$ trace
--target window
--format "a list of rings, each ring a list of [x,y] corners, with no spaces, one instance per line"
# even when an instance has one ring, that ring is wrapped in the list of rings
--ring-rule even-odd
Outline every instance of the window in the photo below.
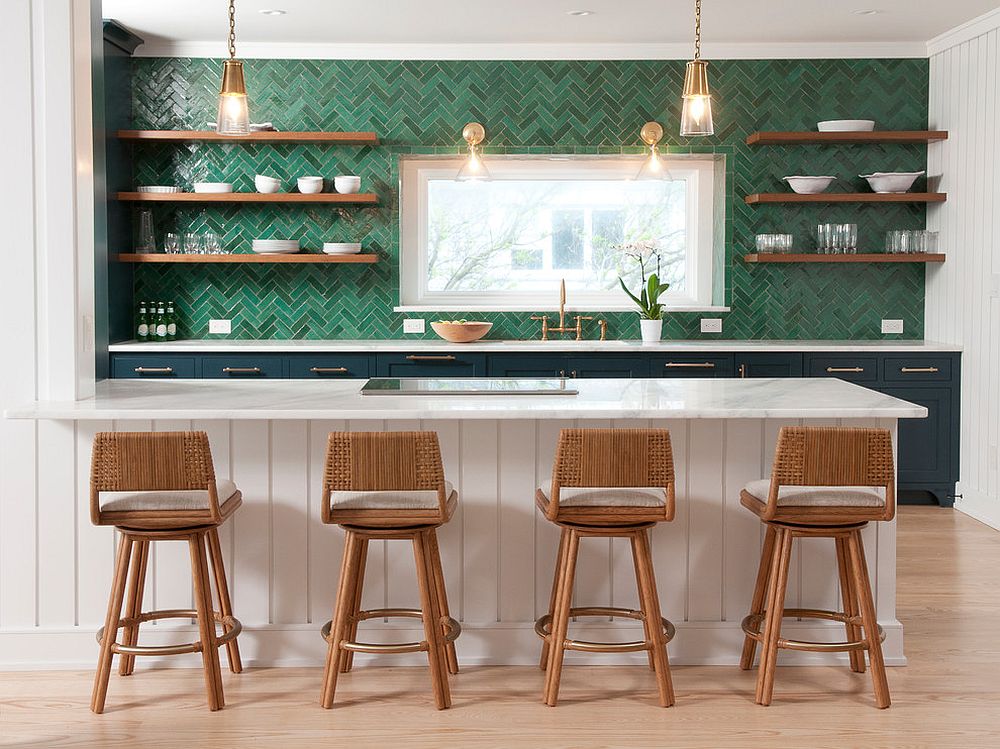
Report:
[[[493,178],[486,182],[458,182],[455,178],[463,159],[404,157],[400,163],[401,185],[400,306],[443,309],[550,309],[557,300],[558,283],[565,278],[570,304],[597,310],[632,309],[617,280],[620,275],[630,287],[638,285],[641,271],[637,262],[617,249],[626,242],[653,241],[660,250],[660,276],[672,284],[663,301],[672,306],[708,306],[712,305],[713,226],[723,224],[715,219],[716,157],[678,157],[669,159],[670,179],[634,181],[640,162],[637,158],[573,157],[495,157],[488,162]]]

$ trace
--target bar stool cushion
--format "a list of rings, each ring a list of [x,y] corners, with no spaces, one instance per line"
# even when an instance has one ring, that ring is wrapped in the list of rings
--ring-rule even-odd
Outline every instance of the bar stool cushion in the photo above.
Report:
[[[369,510],[380,509],[435,509],[439,508],[438,492],[434,490],[415,490],[411,491],[331,491],[331,506],[334,510],[357,509]],[[449,504],[455,497],[456,493],[451,482],[445,480],[445,491]]]
[[[783,485],[779,486],[777,504],[781,507],[883,507],[885,503],[885,487],[793,486]],[[771,483],[770,479],[761,479],[749,483],[744,487],[744,491],[763,503],[767,502]]]
[[[663,507],[666,502],[665,489],[658,487],[570,487],[562,486],[559,493],[559,503],[561,507]],[[547,505],[549,487],[539,487],[539,491],[544,497]]]
[[[209,510],[208,490],[190,490],[183,491],[102,492],[100,499],[100,508],[102,512],[176,510]],[[221,479],[216,482],[217,495],[220,505],[238,492],[235,483],[227,479]]]

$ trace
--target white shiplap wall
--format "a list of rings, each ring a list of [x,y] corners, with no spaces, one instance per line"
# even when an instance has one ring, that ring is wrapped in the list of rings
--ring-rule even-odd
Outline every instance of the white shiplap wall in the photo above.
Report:
[[[925,335],[930,339],[962,345],[961,461],[958,508],[1000,529],[1000,487],[997,464],[1000,459],[1000,244],[1000,186],[997,179],[1000,154],[1000,13],[995,13],[972,28],[936,41],[930,61],[930,128],[949,130],[949,139],[929,148],[929,176],[940,179],[940,189],[948,193],[948,202],[929,208],[928,227],[939,231],[947,262],[927,272]]]

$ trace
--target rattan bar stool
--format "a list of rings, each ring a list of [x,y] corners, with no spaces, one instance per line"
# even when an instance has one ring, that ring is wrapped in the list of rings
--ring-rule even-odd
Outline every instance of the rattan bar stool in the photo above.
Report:
[[[664,708],[675,703],[666,646],[674,634],[674,626],[661,615],[652,562],[648,530],[658,523],[673,520],[675,499],[674,470],[669,431],[661,429],[564,429],[560,433],[550,492],[544,486],[536,491],[536,503],[547,519],[560,526],[562,531],[548,613],[537,620],[534,628],[543,641],[540,667],[547,671],[543,699],[550,707],[557,704],[565,650],[605,653],[647,651],[651,668],[655,671],[660,703]],[[605,538],[612,537],[630,538],[641,610],[597,606],[575,607],[571,606],[579,541],[583,538]],[[643,621],[645,635],[642,641],[611,643],[568,639],[569,618],[591,616],[624,617]]]
[[[218,650],[224,644],[232,673],[242,672],[237,639],[242,627],[233,616],[217,529],[240,505],[243,497],[231,480],[216,481],[208,437],[204,432],[97,433],[93,446],[91,481],[91,521],[96,525],[114,525],[120,536],[106,622],[96,635],[101,647],[90,708],[96,713],[103,713],[114,654],[119,653],[119,675],[132,675],[136,656],[177,654],[201,652],[209,707],[213,712],[225,706]],[[186,541],[189,546],[196,608],[142,612],[142,604],[150,543],[169,540]],[[166,646],[138,646],[140,624],[170,618],[197,618],[200,636],[197,642]],[[214,575],[220,610],[214,610],[209,565]],[[118,642],[118,629],[123,629],[122,642]],[[217,625],[222,627],[223,634],[217,634]]]
[[[752,669],[758,642],[761,646],[755,701],[762,706],[771,704],[778,650],[782,648],[818,652],[848,652],[851,670],[863,674],[867,650],[877,707],[886,709],[891,703],[881,645],[885,633],[878,627],[861,533],[869,521],[891,521],[895,508],[894,464],[890,431],[870,428],[783,427],[779,434],[771,478],[752,482],[741,491],[741,503],[767,524],[762,556],[749,614],[741,624],[746,634],[740,668]],[[830,538],[835,540],[844,612],[783,608],[793,540],[804,537]],[[781,637],[782,617],[817,618],[845,623],[846,642],[832,643],[789,640]]]
[[[329,645],[321,701],[323,708],[332,708],[339,673],[351,671],[354,652],[381,654],[427,651],[436,706],[442,710],[452,705],[447,675],[459,673],[454,643],[461,631],[459,623],[450,617],[436,534],[436,529],[451,519],[459,499],[450,482],[445,481],[436,432],[338,432],[330,434],[324,477],[322,522],[340,525],[347,534],[333,619],[322,628],[322,635]],[[360,610],[368,542],[373,539],[410,540],[413,546],[421,609]],[[422,619],[425,639],[419,642],[384,644],[357,642],[358,622],[382,617],[410,617]]]

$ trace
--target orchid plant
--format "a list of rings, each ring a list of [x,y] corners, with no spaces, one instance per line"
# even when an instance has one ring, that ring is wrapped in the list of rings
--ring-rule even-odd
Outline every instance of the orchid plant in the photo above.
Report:
[[[660,253],[655,243],[651,241],[636,241],[614,247],[627,256],[636,260],[640,266],[642,282],[638,295],[632,293],[626,285],[624,280],[619,276],[619,282],[622,288],[638,307],[640,318],[651,320],[662,320],[663,305],[659,303],[659,298],[669,289],[670,283],[660,283]],[[655,256],[656,271],[646,275],[646,265]]]

